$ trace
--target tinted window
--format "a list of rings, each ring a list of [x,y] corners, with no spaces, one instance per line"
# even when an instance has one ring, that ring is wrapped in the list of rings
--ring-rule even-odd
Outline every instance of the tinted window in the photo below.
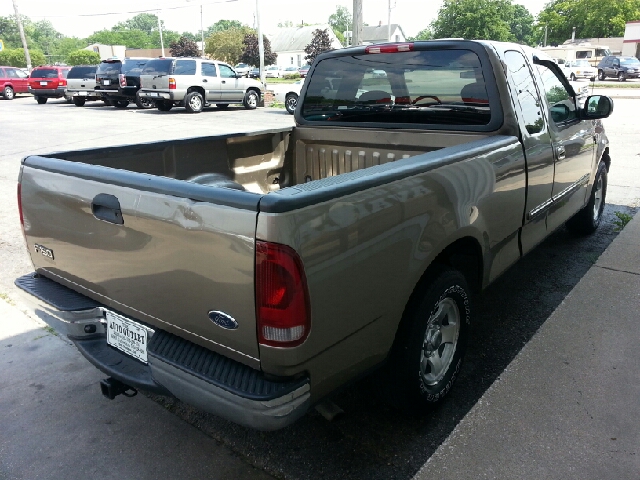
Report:
[[[611,54],[611,51],[608,49],[600,49],[596,48],[596,56],[606,56]]]
[[[90,78],[94,77],[98,66],[76,66],[71,69],[68,74],[67,78],[72,79],[79,79]]]
[[[154,59],[147,62],[144,66],[142,73],[144,75],[168,75],[172,73],[173,65],[173,60],[169,59]]]
[[[386,54],[371,54],[344,56],[329,58],[318,63],[310,80],[303,104],[302,115],[308,121],[361,122],[455,125],[487,125],[491,119],[491,109],[479,58],[474,52],[467,50],[429,50]]]
[[[203,63],[201,67],[202,67],[202,75],[204,76],[217,77],[217,72],[215,64]]]
[[[220,76],[223,78],[235,78],[235,71],[228,66],[220,63],[219,68],[220,72]]]
[[[515,87],[526,130],[531,134],[540,133],[544,127],[544,121],[540,112],[540,98],[534,84],[533,77],[524,57],[520,52],[514,51],[508,51],[505,55],[505,61]]]
[[[622,57],[620,61],[621,65],[630,66],[640,66],[640,62],[637,58],[633,57]]]
[[[127,75],[134,76],[139,76],[142,72],[145,65],[149,60],[147,59],[126,59],[122,67],[122,73]]]
[[[97,70],[97,74],[102,75],[117,75],[120,73],[122,66],[122,61],[109,61],[107,62],[101,62]]]
[[[47,69],[43,68],[41,69],[34,69],[31,73],[31,77],[34,78],[58,78],[58,70],[54,69]]]
[[[592,58],[592,54],[594,53],[590,50],[586,50],[588,51],[576,51],[576,58],[579,59],[583,59]]]
[[[9,68],[8,68],[4,71],[7,72],[3,75],[2,74],[2,70],[0,70],[0,76],[6,76],[8,78],[19,78],[17,74],[15,69]]]
[[[577,119],[577,114],[576,107],[574,98],[568,92],[558,76],[553,71],[542,65],[537,65],[538,70],[542,79],[546,97],[549,105],[549,110],[551,121],[554,125],[559,125]]]
[[[176,62],[174,74],[177,75],[196,75],[196,60],[177,60]]]

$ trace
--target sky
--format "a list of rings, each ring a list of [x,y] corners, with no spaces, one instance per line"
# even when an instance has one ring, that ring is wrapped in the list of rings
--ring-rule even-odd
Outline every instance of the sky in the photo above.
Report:
[[[279,22],[292,21],[295,25],[303,22],[307,24],[326,23],[330,15],[335,12],[338,5],[345,6],[352,12],[353,0],[162,0],[111,0],[107,2],[89,2],[85,0],[65,0],[61,2],[38,0],[17,0],[20,13],[36,21],[48,19],[58,31],[67,36],[86,37],[98,30],[109,29],[118,22],[132,17],[142,10],[154,10],[164,22],[165,28],[181,33],[185,31],[196,33],[200,30],[200,5],[202,5],[204,29],[222,19],[237,20],[251,27],[255,26],[256,2],[260,8],[260,22],[264,33],[274,32]],[[391,0],[391,23],[399,23],[406,36],[414,36],[432,22],[442,4],[442,0]],[[389,0],[363,0],[363,19],[368,25],[387,24]],[[542,0],[515,0],[514,3],[524,5],[535,17],[546,3]],[[0,16],[14,15],[12,0],[0,0]],[[89,14],[105,14],[118,13],[113,15],[83,16]]]

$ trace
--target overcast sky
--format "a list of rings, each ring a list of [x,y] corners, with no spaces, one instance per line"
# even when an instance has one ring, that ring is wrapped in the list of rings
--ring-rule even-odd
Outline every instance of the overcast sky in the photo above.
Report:
[[[165,21],[165,28],[180,32],[189,31],[195,33],[200,30],[200,5],[203,4],[203,21],[205,29],[221,19],[236,20],[253,27],[257,0],[141,0],[134,2],[127,0],[112,0],[108,2],[91,2],[84,0],[43,1],[39,0],[17,0],[20,12],[35,21],[49,19],[56,29],[67,36],[86,37],[95,31],[111,27],[118,22],[131,17],[142,10],[160,9],[160,17]],[[330,15],[336,11],[336,5],[342,5],[353,11],[353,0],[258,0],[260,7],[260,19],[264,33],[275,31],[278,23],[289,20],[296,24],[303,22],[309,24],[326,23]],[[391,0],[391,23],[399,23],[406,36],[413,36],[428,26],[437,15],[438,10],[442,4],[442,0]],[[387,24],[389,0],[363,0],[363,20],[370,25]],[[525,6],[534,16],[538,14],[545,2],[541,0],[517,0],[513,2]],[[0,5],[0,17],[14,14],[11,0],[1,0]],[[79,16],[89,14],[102,14],[117,13],[117,15]]]

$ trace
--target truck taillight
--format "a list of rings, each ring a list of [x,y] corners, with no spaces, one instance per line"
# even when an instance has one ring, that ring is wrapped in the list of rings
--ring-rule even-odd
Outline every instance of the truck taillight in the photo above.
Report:
[[[310,316],[310,305],[306,278],[302,261],[296,252],[289,246],[261,241],[256,241],[256,267],[255,271],[256,285],[256,312],[259,343],[263,345],[282,347],[292,347],[302,344],[308,336],[311,327]]]
[[[127,86],[126,76],[123,74],[119,74],[119,81],[120,87],[124,88],[125,87]]]
[[[169,77],[169,89],[171,90],[175,90],[176,88],[176,82],[175,78],[171,77]]]
[[[392,53],[413,51],[414,47],[414,43],[399,43],[397,44],[393,44],[371,45],[366,47],[365,52],[369,54],[386,53]]]
[[[59,82],[59,86],[67,86],[67,81],[64,79],[60,79]]]
[[[24,233],[24,221],[22,205],[21,196],[21,185],[22,184],[18,183],[17,188],[17,199],[19,214],[20,223],[22,228]]]

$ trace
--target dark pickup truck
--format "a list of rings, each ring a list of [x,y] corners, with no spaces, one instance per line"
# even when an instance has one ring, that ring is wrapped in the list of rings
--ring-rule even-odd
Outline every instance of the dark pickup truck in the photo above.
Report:
[[[238,423],[263,430],[287,426],[345,384],[378,367],[387,369],[391,389],[403,404],[421,408],[442,401],[457,377],[473,321],[472,292],[479,292],[562,224],[581,235],[596,231],[603,212],[611,157],[601,120],[614,110],[607,96],[578,97],[557,65],[541,52],[516,44],[479,41],[438,41],[362,46],[324,53],[314,61],[301,91],[293,128],[25,157],[21,166],[18,194],[25,239],[36,272],[16,280],[42,314],[70,337],[83,355],[108,376],[101,388],[108,398],[137,387],[175,397]]]
[[[103,98],[106,104],[110,104],[118,108],[126,108],[130,103],[134,103],[140,108],[148,109],[155,107],[155,103],[149,100],[140,98],[137,94],[141,86],[140,77],[143,68],[150,58],[112,58],[103,61],[99,64],[96,74],[96,84],[95,89]]]

